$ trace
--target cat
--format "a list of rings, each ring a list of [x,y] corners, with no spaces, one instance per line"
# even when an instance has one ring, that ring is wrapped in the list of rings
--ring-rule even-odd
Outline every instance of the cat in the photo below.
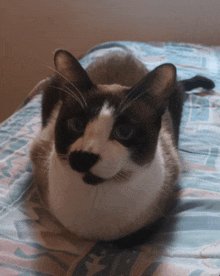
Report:
[[[57,50],[54,55],[55,73],[51,76],[43,93],[42,104],[42,129],[30,148],[30,156],[36,183],[43,203],[65,228],[82,238],[108,241],[122,238],[154,222],[161,217],[176,197],[175,188],[180,172],[180,162],[178,154],[178,141],[181,116],[186,90],[191,90],[200,86],[206,89],[212,89],[215,85],[210,79],[200,76],[177,82],[176,67],[172,64],[166,63],[161,65],[149,72],[142,62],[129,51],[113,51],[96,60],[84,70],[78,61],[68,52],[64,50]]]

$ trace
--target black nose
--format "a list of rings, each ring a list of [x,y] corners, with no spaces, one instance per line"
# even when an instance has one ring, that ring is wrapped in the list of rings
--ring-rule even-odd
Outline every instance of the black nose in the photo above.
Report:
[[[77,170],[76,171],[81,173],[89,171],[90,168],[98,161],[99,157],[100,156],[92,153],[91,153],[80,151],[73,151],[75,152],[71,152],[69,156],[69,162],[73,170]]]

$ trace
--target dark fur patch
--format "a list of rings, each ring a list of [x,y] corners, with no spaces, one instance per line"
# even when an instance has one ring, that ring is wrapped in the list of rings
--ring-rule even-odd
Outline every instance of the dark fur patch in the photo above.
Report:
[[[51,76],[49,83],[48,81],[48,86],[45,88],[42,99],[42,126],[44,127],[46,126],[51,115],[54,109],[60,98],[60,94],[58,89],[57,89],[53,87],[58,87],[59,83],[57,78],[54,74],[53,76]]]
[[[90,172],[88,172],[84,174],[83,179],[83,180],[86,184],[95,185],[102,183],[106,180],[102,178],[98,176],[97,176]]]
[[[173,93],[170,97],[169,100],[168,109],[169,109],[172,122],[174,138],[175,145],[178,146],[179,134],[179,129],[181,121],[181,118],[184,100],[185,98],[185,91],[182,86],[181,83],[177,83],[177,86]]]
[[[98,160],[100,156],[96,154],[80,151],[73,151],[75,152],[71,152],[69,156],[69,162],[72,168],[73,169],[81,173],[89,171],[89,170]]]
[[[143,165],[148,162],[150,162],[153,158],[155,153],[159,131],[161,126],[161,116],[159,116],[153,111],[149,107],[145,102],[140,101],[136,101],[128,108],[121,114],[119,114],[115,120],[115,123],[113,127],[110,139],[115,139],[119,142],[124,146],[127,147],[130,153],[130,157],[133,161],[139,165]],[[120,123],[125,124],[129,124],[133,128],[133,132],[130,138],[126,140],[118,139],[120,138],[115,138],[114,131],[115,127]]]
[[[211,80],[205,77],[198,75],[190,79],[188,79],[181,81],[182,87],[183,85],[184,90],[189,91],[198,87],[201,87],[205,89],[213,89],[215,86],[214,82]]]
[[[67,154],[68,152],[68,147],[78,139],[83,136],[84,132],[76,132],[69,128],[68,124],[68,120],[75,117],[80,118],[85,121],[85,124],[88,123],[89,119],[79,106],[79,104],[74,105],[74,107],[72,108],[63,104],[61,107],[57,120],[55,128],[55,144],[57,152],[61,154]]]

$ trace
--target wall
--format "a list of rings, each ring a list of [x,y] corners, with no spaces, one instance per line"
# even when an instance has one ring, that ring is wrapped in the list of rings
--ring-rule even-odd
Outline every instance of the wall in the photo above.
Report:
[[[1,72],[0,93],[0,122],[11,114],[37,82],[52,73],[48,66],[53,66],[53,51],[57,48],[64,48],[70,51],[77,57],[84,53],[93,46],[101,42],[119,40],[154,41],[179,41],[215,45],[220,45],[220,24],[219,20],[220,0],[214,0],[141,0],[137,1],[131,0],[56,0],[1,0],[0,16],[1,20],[0,67]]]

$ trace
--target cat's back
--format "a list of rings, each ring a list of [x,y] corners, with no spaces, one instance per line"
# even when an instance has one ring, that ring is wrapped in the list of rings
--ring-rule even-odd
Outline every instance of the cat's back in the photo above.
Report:
[[[98,58],[92,64],[88,66],[86,70],[89,76],[94,83],[101,84],[113,84],[117,83],[123,86],[131,87],[137,83],[148,73],[147,69],[141,61],[136,58],[133,54],[127,51],[113,51],[105,55]]]

